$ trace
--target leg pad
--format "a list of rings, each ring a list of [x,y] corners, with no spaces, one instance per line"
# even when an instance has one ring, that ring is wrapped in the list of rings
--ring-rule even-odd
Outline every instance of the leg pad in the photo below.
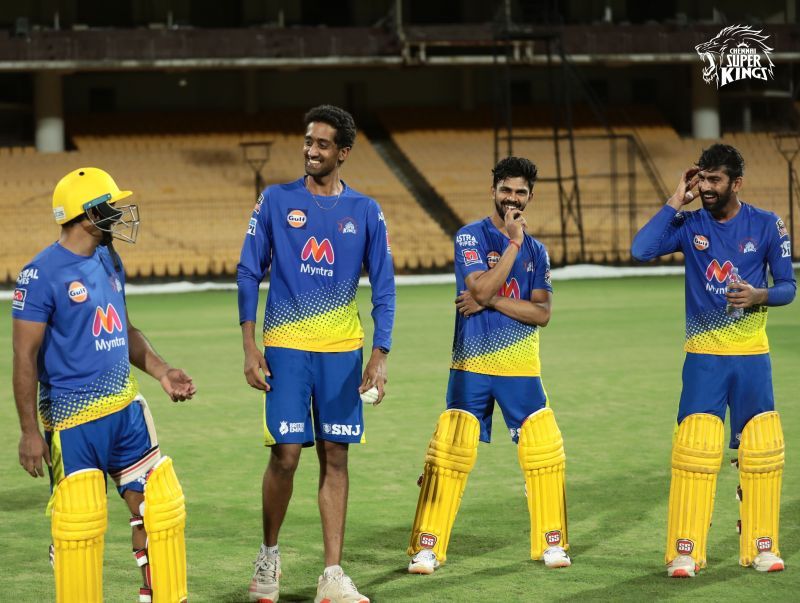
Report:
[[[147,477],[144,494],[144,524],[148,539],[147,549],[154,603],[181,603],[187,600],[186,557],[184,534],[186,516],[184,496],[173,467],[171,458],[163,457]]]
[[[565,479],[565,455],[561,433],[556,423],[553,411],[549,408],[544,408],[530,415],[523,423],[520,429],[518,450],[519,462],[525,478],[531,530],[531,559],[541,560],[545,550],[552,545],[568,549]]]
[[[740,505],[741,530],[740,535],[740,564],[744,566],[751,565],[755,556],[762,552],[771,552],[779,556],[779,537],[780,495],[784,462],[784,439],[780,419],[777,412],[771,411],[756,415],[744,427],[738,454],[740,477],[741,500]]]
[[[452,409],[445,412],[440,416],[426,454],[422,483],[408,551],[411,557],[424,548],[432,549],[440,563],[444,562],[452,528],[466,484],[468,476],[475,464],[480,430],[480,424],[476,417],[469,412]]]
[[[51,516],[52,522],[51,528],[54,546],[54,565],[56,584],[56,603],[67,603],[78,601],[85,603],[103,603],[103,563],[104,535],[107,528],[107,500],[104,475],[100,470],[93,469],[72,474],[63,479],[56,485]]]
[[[671,481],[668,512],[668,523],[665,562],[669,565],[678,555],[690,555],[701,568],[706,566],[706,543],[713,510],[717,478],[721,466],[724,442],[724,425],[716,415],[698,413],[687,416],[679,426],[673,443]]]

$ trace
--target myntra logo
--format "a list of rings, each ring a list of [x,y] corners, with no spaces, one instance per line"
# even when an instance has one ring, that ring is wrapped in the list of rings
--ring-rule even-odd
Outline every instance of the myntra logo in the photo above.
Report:
[[[730,261],[726,261],[721,267],[717,260],[713,259],[709,264],[706,270],[706,277],[708,281],[711,281],[713,277],[718,283],[725,283],[729,275],[734,266]]]
[[[520,299],[520,290],[519,285],[515,277],[510,280],[502,285],[497,295],[504,297]]]
[[[122,332],[122,325],[120,317],[117,311],[113,305],[109,303],[104,311],[99,305],[96,309],[92,328],[92,332],[95,337],[99,336],[102,330],[110,334],[116,330]]]
[[[334,262],[334,253],[332,245],[328,239],[323,239],[321,243],[317,242],[316,238],[312,236],[307,241],[303,248],[301,255],[301,260],[306,261],[311,257],[318,263],[324,259],[331,266]]]

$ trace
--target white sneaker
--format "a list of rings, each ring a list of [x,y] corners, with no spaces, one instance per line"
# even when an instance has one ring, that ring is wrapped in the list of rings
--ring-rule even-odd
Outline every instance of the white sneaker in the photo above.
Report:
[[[781,571],[785,569],[784,561],[772,552],[760,552],[754,559],[751,566],[756,570],[762,572],[772,572]]]
[[[694,559],[688,555],[678,555],[667,567],[668,577],[679,578],[694,577],[698,568]]]
[[[369,599],[358,592],[352,580],[345,574],[340,566],[333,566],[333,568],[328,569],[319,577],[318,582],[317,594],[314,603],[370,603]]]
[[[271,555],[265,552],[263,545],[255,562],[255,571],[249,587],[249,600],[253,602],[262,603],[277,603],[279,596],[279,579],[281,575],[281,566],[279,554]]]
[[[558,568],[569,567],[571,564],[571,560],[564,548],[557,546],[551,546],[546,549],[543,554],[543,559],[544,563],[547,568]]]
[[[432,574],[440,565],[434,552],[428,549],[423,549],[414,555],[409,564],[407,573],[428,575]]]

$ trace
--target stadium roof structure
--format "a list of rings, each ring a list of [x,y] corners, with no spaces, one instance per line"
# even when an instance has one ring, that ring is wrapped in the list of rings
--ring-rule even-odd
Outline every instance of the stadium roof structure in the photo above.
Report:
[[[131,70],[350,67],[421,65],[487,65],[507,59],[514,64],[535,66],[547,64],[543,36],[560,36],[566,53],[573,63],[617,65],[697,62],[694,46],[710,39],[719,31],[720,25],[571,25],[556,27],[529,27],[499,36],[495,27],[488,23],[475,25],[410,26],[398,31],[375,27],[268,27],[225,29],[173,28],[34,30],[23,36],[15,36],[10,32],[0,33],[0,71],[65,70]],[[800,40],[795,26],[770,24],[764,28],[774,49],[771,59],[776,62],[800,61]],[[496,48],[513,46],[513,53],[498,53]]]

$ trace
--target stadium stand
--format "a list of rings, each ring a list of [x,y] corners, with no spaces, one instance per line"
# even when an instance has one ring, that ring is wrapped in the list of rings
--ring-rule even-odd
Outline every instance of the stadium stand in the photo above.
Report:
[[[130,276],[144,278],[221,276],[234,274],[242,239],[254,199],[253,174],[242,159],[239,143],[257,140],[272,140],[270,159],[263,171],[268,184],[295,180],[301,172],[301,113],[276,113],[248,118],[238,115],[181,114],[96,116],[71,121],[70,128],[76,151],[52,154],[38,154],[31,148],[16,148],[3,152],[3,209],[10,252],[1,259],[0,279],[12,281],[23,264],[58,235],[57,226],[41,226],[51,223],[50,195],[57,180],[71,169],[87,165],[97,165],[112,173],[119,184],[135,191],[133,202],[139,205],[143,225],[136,245],[117,245]],[[372,148],[368,139],[362,133],[344,170],[344,178],[357,189],[379,200],[390,228],[396,266],[399,272],[443,269],[452,262],[452,243],[443,230],[429,217]]]
[[[628,157],[625,137],[613,143],[607,138],[591,138],[608,132],[593,120],[586,109],[578,107],[574,117],[575,147],[586,260],[597,263],[628,262],[631,238],[664,200],[659,198],[637,154]],[[493,126],[490,113],[485,111],[466,113],[434,108],[421,111],[384,110],[380,118],[396,143],[418,168],[464,223],[486,216],[493,162]],[[541,139],[516,141],[512,152],[532,159],[538,165],[540,181],[536,186],[533,204],[528,219],[532,234],[545,242],[556,264],[575,262],[579,246],[575,225],[568,222],[566,251],[561,232],[561,217],[557,185],[551,181],[556,172],[549,107],[529,107],[515,110],[515,137],[535,136]],[[608,117],[615,135],[636,135],[670,191],[681,174],[712,141],[681,137],[657,111],[645,106],[615,107]],[[741,196],[745,201],[752,198],[756,205],[782,215],[787,212],[785,163],[768,133],[723,135],[722,141],[739,147],[747,163],[745,186]],[[571,175],[566,144],[562,141],[562,176]],[[612,145],[617,145],[615,166]],[[629,172],[628,162],[632,160],[633,170]],[[680,259],[679,254],[664,261]]]

